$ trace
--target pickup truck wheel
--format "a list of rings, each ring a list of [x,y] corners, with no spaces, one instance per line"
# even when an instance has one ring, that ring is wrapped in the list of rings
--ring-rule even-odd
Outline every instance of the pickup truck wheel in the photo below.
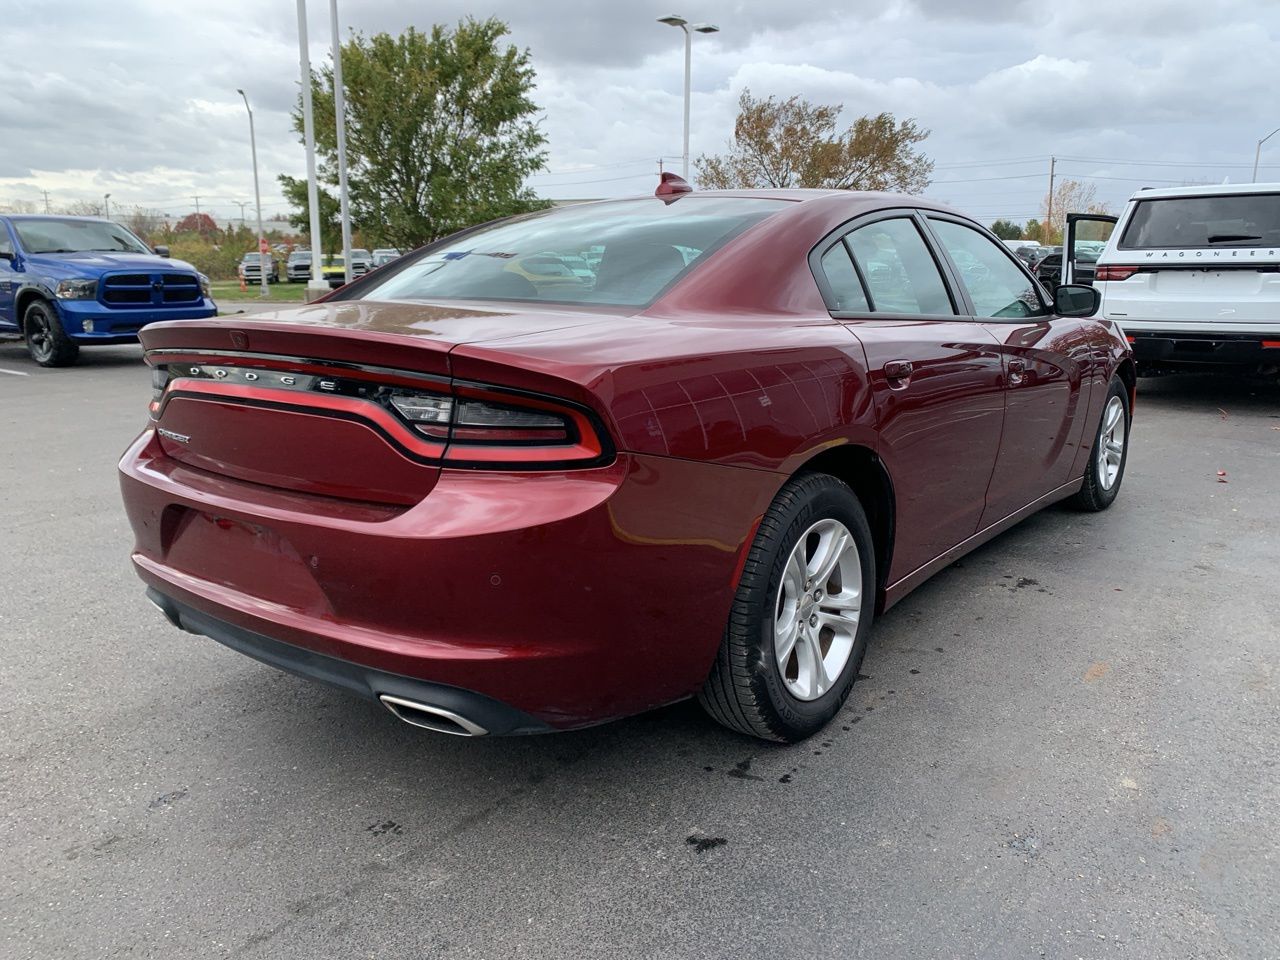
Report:
[[[47,301],[36,299],[28,306],[24,314],[24,334],[29,354],[36,363],[46,368],[72,365],[78,357],[79,346],[67,336],[54,308]]]

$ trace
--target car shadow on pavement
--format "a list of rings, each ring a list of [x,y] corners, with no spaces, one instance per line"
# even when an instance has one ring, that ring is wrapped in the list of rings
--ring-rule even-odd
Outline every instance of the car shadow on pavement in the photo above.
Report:
[[[1139,379],[1137,391],[1138,397],[1135,414],[1140,420],[1144,403],[1149,403],[1171,411],[1210,410],[1215,407],[1222,408],[1229,412],[1232,407],[1243,410],[1270,410],[1280,415],[1280,378],[1273,376],[1269,378],[1224,374],[1186,373]]]

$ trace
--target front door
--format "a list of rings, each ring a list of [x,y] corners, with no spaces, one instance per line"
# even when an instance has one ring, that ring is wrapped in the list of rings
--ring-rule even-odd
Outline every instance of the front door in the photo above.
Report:
[[[1116,217],[1102,214],[1085,214],[1071,213],[1067,215],[1063,249],[1062,284],[1093,284],[1097,262],[1118,221]]]
[[[1057,317],[1041,295],[1039,286],[1003,245],[958,219],[929,215],[928,224],[948,258],[968,300],[967,311],[998,341],[1007,385],[1003,434],[980,528],[994,524],[1068,482],[1075,459],[1088,404],[1089,376],[1092,361],[1090,321]]]

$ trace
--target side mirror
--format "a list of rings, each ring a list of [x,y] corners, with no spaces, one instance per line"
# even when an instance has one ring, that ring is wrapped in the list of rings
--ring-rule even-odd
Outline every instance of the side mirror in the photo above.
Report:
[[[1054,293],[1054,310],[1058,315],[1068,317],[1086,317],[1094,315],[1101,305],[1101,293],[1091,286],[1071,284],[1058,286]]]
[[[153,249],[155,254],[162,257],[169,257],[170,253],[170,248],[166,245],[156,245]]]

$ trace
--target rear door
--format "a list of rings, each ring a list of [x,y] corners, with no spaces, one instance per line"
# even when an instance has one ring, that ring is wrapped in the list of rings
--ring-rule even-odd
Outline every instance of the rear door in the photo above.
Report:
[[[0,329],[14,329],[17,325],[17,319],[14,314],[16,289],[18,282],[18,276],[12,267],[15,255],[15,246],[10,236],[7,224],[0,220]]]
[[[1069,213],[1066,219],[1066,230],[1063,249],[1064,264],[1061,284],[1092,284],[1095,277],[1096,265],[1113,233],[1118,218],[1109,215]]]
[[[998,342],[1007,384],[1003,433],[979,528],[998,522],[1066,483],[1070,477],[1088,404],[1089,376],[1092,365],[1092,320],[1057,317],[1041,295],[1040,288],[1022,265],[995,240],[962,219],[930,213],[927,222],[958,280],[966,301],[966,312]]]
[[[864,346],[879,425],[879,453],[893,481],[896,501],[895,547],[888,582],[894,584],[971,536],[977,529],[996,458],[1004,415],[1003,372],[999,344],[985,327],[962,317],[944,279],[944,271],[926,241],[918,216],[911,210],[895,210],[862,219],[841,236],[829,238],[814,251],[811,261],[833,315],[842,320]]]

